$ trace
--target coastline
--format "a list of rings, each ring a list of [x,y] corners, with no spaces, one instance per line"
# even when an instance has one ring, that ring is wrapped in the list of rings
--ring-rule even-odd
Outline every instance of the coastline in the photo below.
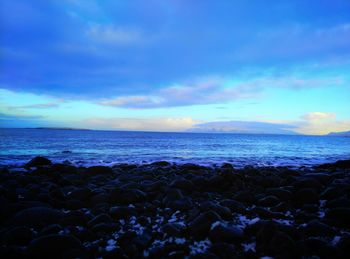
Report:
[[[1,253],[7,258],[49,257],[54,258],[126,258],[130,257],[169,258],[259,258],[265,256],[280,258],[294,258],[311,256],[345,258],[350,252],[350,160],[306,168],[272,167],[256,167],[248,166],[238,169],[229,164],[213,167],[190,164],[173,164],[163,161],[147,164],[120,164],[109,167],[104,166],[80,167],[66,164],[54,164],[44,158],[35,158],[22,170],[9,172],[5,167],[0,169],[1,219]]]

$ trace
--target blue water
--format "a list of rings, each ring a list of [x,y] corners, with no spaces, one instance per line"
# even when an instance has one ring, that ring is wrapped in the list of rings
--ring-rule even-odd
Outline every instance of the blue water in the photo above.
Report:
[[[345,137],[315,136],[264,135],[230,134],[182,133],[119,132],[115,131],[63,130],[40,129],[0,129],[0,165],[21,165],[37,155],[43,155],[55,161],[60,162],[67,160],[75,164],[88,165],[105,164],[110,165],[123,162],[136,163],[146,163],[155,161],[164,160],[180,163],[192,162],[202,164],[219,164],[225,162],[230,162],[240,167],[246,165],[273,165],[306,166],[350,158],[350,138]],[[62,151],[69,151],[72,153],[66,153]]]

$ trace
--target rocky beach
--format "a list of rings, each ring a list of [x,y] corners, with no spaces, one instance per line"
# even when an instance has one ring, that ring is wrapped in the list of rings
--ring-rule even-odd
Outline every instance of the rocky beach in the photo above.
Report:
[[[102,166],[78,167],[68,164],[56,164],[43,157],[36,157],[21,168],[2,167],[0,175],[0,253],[2,258],[346,258],[350,253],[350,160],[310,167],[291,168],[287,167],[256,167],[248,166],[238,169],[233,164],[224,164],[217,166],[202,166],[194,164],[176,164],[163,161],[143,165],[129,164],[118,164],[111,167]]]

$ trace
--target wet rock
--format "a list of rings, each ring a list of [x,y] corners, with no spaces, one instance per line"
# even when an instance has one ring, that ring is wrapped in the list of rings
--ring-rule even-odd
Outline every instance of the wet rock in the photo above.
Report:
[[[239,228],[218,222],[212,225],[211,228],[209,235],[212,241],[215,242],[221,241],[226,242],[234,242],[241,241],[243,238],[243,231]]]
[[[158,161],[156,162],[151,163],[152,166],[164,167],[172,165],[168,162],[166,161]]]
[[[110,194],[110,202],[113,203],[125,204],[126,205],[146,201],[147,194],[140,190],[125,190],[119,189],[117,190],[113,190]]]
[[[190,181],[186,179],[177,179],[172,182],[171,182],[170,186],[176,188],[184,190],[191,192],[196,189],[194,184]]]
[[[340,238],[339,242],[336,243],[336,248],[338,249],[339,253],[339,258],[344,258],[344,259],[349,257],[350,251],[350,235],[348,235]]]
[[[100,223],[111,223],[113,221],[111,217],[107,214],[101,214],[95,217],[91,220],[88,222],[88,226],[93,226]]]
[[[183,196],[182,192],[178,189],[172,188],[167,190],[166,195],[163,200],[163,203],[166,204],[171,201],[179,200],[185,197]]]
[[[250,191],[239,191],[234,197],[235,200],[242,202],[249,203],[253,203],[255,201],[255,197],[254,196]]]
[[[333,208],[326,211],[325,218],[329,220],[335,225],[343,227],[350,227],[350,220],[349,222],[350,216],[350,208],[346,208],[340,207],[338,208]]]
[[[295,202],[300,203],[298,204],[313,203],[318,203],[319,199],[319,195],[318,194],[314,189],[310,188],[304,188],[299,190],[295,193],[294,198]]]
[[[272,207],[276,205],[280,202],[278,198],[275,196],[269,195],[271,196],[267,196],[258,200],[257,204],[261,206],[268,207]]]
[[[90,189],[88,188],[81,188],[73,190],[72,190],[67,197],[70,199],[82,200],[86,200],[89,199],[92,193]]]
[[[220,258],[232,258],[236,255],[237,251],[237,249],[233,244],[221,242],[216,242],[218,243],[214,243],[210,249],[211,253],[212,252]]]
[[[280,188],[270,188],[266,190],[266,194],[268,195],[272,195],[277,197],[278,199],[283,200],[290,200],[292,197],[292,193],[290,191]]]
[[[341,189],[340,189],[336,187],[329,187],[327,188],[321,193],[320,198],[322,199],[329,200],[334,199],[340,196],[341,194]]]
[[[237,201],[228,199],[226,199],[222,201],[221,200],[220,204],[225,207],[227,207],[233,212],[241,213],[245,213],[246,210],[244,205],[241,203]]]
[[[184,197],[184,198],[177,200],[166,203],[166,206],[174,209],[175,210],[185,211],[189,210],[193,207],[193,203],[191,199],[188,197]]]
[[[200,204],[200,207],[202,211],[207,211],[211,210],[217,213],[221,217],[226,220],[228,220],[232,219],[232,214],[230,209],[221,205],[210,201],[207,201]]]
[[[64,252],[68,250],[75,249],[82,250],[82,246],[79,240],[73,236],[67,235],[46,235],[48,236],[43,236],[33,240],[28,247],[28,253],[31,258],[60,258]]]
[[[58,210],[45,207],[33,207],[35,208],[31,208],[23,210],[19,212],[15,215],[11,221],[12,224],[18,226],[33,226],[37,227],[40,226],[44,226],[50,224],[58,223],[64,216],[64,214]]]
[[[296,180],[293,185],[294,185],[295,188],[298,189],[310,188],[319,190],[320,189],[323,187],[321,183],[315,179],[313,178],[300,178]]]
[[[45,227],[40,231],[39,236],[43,236],[52,234],[56,234],[60,232],[62,229],[62,227],[58,224],[53,224],[49,225]]]
[[[324,205],[328,208],[330,208],[343,207],[350,208],[350,200],[344,197],[342,197],[340,198],[331,200],[326,202],[326,205]]]
[[[334,236],[336,233],[336,231],[331,227],[323,223],[316,219],[311,221],[305,226],[304,231],[305,232],[307,236],[318,236],[322,237],[327,236]]]
[[[34,237],[34,233],[27,227],[16,227],[8,231],[3,235],[1,239],[4,244],[9,245],[13,245],[24,246],[28,244],[32,239]]]
[[[92,166],[87,168],[85,173],[87,173],[91,175],[100,174],[109,174],[113,173],[113,172],[112,168],[105,166]]]
[[[206,235],[209,231],[211,227],[212,224],[217,221],[222,221],[221,217],[216,213],[212,211],[207,211],[209,212],[202,213],[192,221],[188,225],[190,233],[194,235],[195,236],[201,236]]]
[[[137,215],[137,212],[135,208],[134,207],[126,206],[116,206],[110,208],[109,213],[114,219],[122,219],[129,218],[132,216]]]
[[[181,229],[179,227],[176,223],[169,223],[165,224],[162,228],[162,232],[168,234],[170,236],[177,236],[181,233]]]
[[[337,258],[337,252],[335,248],[331,246],[326,242],[318,238],[308,238],[302,242],[303,246],[306,251],[303,252],[307,254],[307,255],[312,256],[318,256],[322,258]]]
[[[47,166],[52,164],[52,162],[48,159],[44,157],[40,156],[38,156],[29,161],[26,165],[26,167],[32,167]]]

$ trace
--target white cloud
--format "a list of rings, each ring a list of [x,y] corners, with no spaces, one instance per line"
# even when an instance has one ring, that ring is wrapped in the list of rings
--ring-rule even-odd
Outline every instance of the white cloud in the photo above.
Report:
[[[327,134],[331,132],[335,132],[350,131],[350,120],[336,120],[336,113],[320,112],[311,112],[301,116],[301,121],[296,123],[297,128],[295,130],[300,133],[304,134],[317,135],[322,135]]]
[[[338,85],[343,83],[342,79],[338,77],[325,78],[321,79],[290,77],[279,77],[275,78],[269,77],[259,78],[238,83],[230,83],[230,78],[218,77],[207,77],[179,84],[171,85],[152,92],[147,95],[131,95],[101,100],[99,104],[107,106],[114,106],[135,109],[141,109],[165,107],[185,106],[203,104],[211,104],[229,102],[244,99],[253,99],[259,97],[266,88],[287,88],[296,90]]]
[[[86,35],[95,41],[110,44],[130,44],[139,43],[144,41],[144,37],[140,31],[134,28],[119,27],[112,25],[108,25],[94,24],[89,26],[88,30],[86,31]]]

